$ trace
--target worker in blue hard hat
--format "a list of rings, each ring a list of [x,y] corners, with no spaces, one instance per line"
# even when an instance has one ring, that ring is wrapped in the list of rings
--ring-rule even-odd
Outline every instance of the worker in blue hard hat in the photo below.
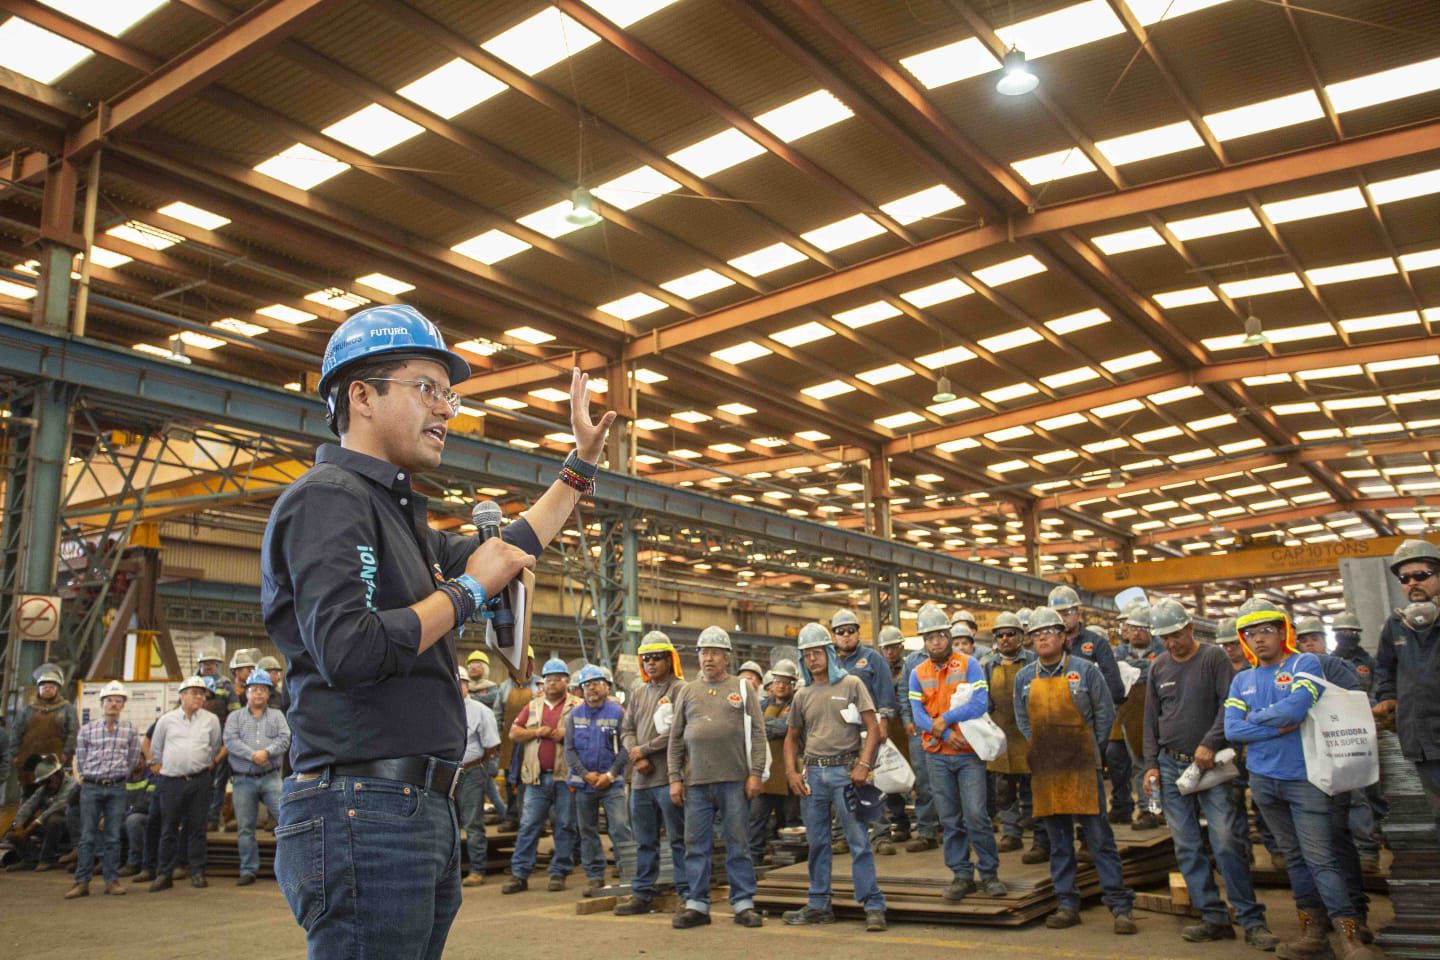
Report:
[[[291,733],[284,713],[269,704],[275,686],[267,671],[255,668],[248,676],[245,686],[246,708],[230,714],[224,726],[223,740],[228,754],[240,860],[240,875],[236,885],[244,886],[254,883],[260,867],[259,849],[255,836],[259,805],[262,801],[272,818],[279,819],[282,781],[282,761],[289,749]]]
[[[606,862],[600,834],[600,812],[603,807],[612,849],[618,853],[619,845],[632,843],[625,788],[626,752],[621,748],[620,733],[625,710],[617,701],[609,697],[610,683],[604,668],[587,663],[577,674],[583,702],[571,711],[566,721],[565,752],[568,779],[573,788],[577,822],[581,839],[582,864],[586,875],[586,893],[590,894],[603,887]]]
[[[278,876],[294,916],[303,918],[311,955],[348,954],[359,939],[378,955],[440,955],[459,904],[462,879],[453,853],[459,841],[453,794],[460,778],[465,710],[456,682],[455,630],[487,619],[498,596],[561,530],[582,497],[591,491],[613,413],[591,417],[589,377],[573,370],[570,381],[572,451],[548,489],[498,536],[486,539],[433,529],[414,474],[439,466],[460,401],[454,390],[471,371],[432,322],[411,305],[384,305],[357,311],[336,329],[325,351],[318,390],[337,443],[320,447],[313,466],[280,496],[271,512],[261,550],[261,602],[268,634],[286,660],[295,776],[286,782],[277,843]],[[435,904],[433,910],[395,904],[396,884]],[[319,820],[350,825],[322,836],[298,827]],[[318,891],[328,904],[349,903],[347,910],[319,909]],[[312,877],[314,864],[323,864],[323,878]],[[362,801],[351,784],[364,785]]]
[[[564,744],[569,714],[583,702],[569,692],[570,671],[563,660],[552,658],[545,663],[541,671],[543,684],[541,693],[523,709],[510,729],[511,741],[523,750],[521,777],[524,789],[519,830],[511,863],[512,878],[502,887],[502,894],[515,894],[528,890],[528,878],[535,868],[538,840],[547,817],[553,820],[555,850],[550,862],[548,889],[553,893],[564,889],[566,877],[576,864],[573,833],[574,799],[567,782],[568,763]]]

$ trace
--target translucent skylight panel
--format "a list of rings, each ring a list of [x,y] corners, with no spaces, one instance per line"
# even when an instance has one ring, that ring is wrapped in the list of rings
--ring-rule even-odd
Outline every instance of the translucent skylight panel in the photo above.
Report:
[[[164,250],[178,243],[183,242],[184,238],[156,227],[132,220],[106,230],[104,234],[156,251]]]
[[[956,399],[927,405],[926,409],[935,414],[942,417],[979,408],[979,403],[968,397],[957,397]]]
[[[977,37],[970,37],[899,60],[901,64],[926,88],[933,89],[955,82],[984,74],[999,67],[1000,63]]]
[[[1221,283],[1220,288],[1224,293],[1233,298],[1245,297],[1299,289],[1304,287],[1300,277],[1293,273],[1283,273],[1263,277],[1259,277]]]
[[[1172,425],[1151,430],[1134,433],[1133,438],[1137,443],[1146,444],[1182,435],[1183,431],[1178,427]]]
[[[454,346],[459,349],[484,357],[489,357],[501,352],[505,349],[503,345],[494,341],[483,338],[473,338],[473,339],[456,342]]]
[[[588,5],[621,28],[625,28],[676,2],[676,0],[589,0]]]
[[[806,256],[783,241],[738,257],[728,261],[730,265],[741,271],[754,277],[758,277],[805,260]]]
[[[1024,460],[1016,459],[1004,461],[989,465],[987,469],[995,473],[1007,473],[1026,468],[1028,465]]]
[[[1007,26],[997,28],[995,32],[1006,47],[1017,46],[1032,60],[1126,32],[1123,24],[1104,0],[1086,0],[1080,3]]]
[[[873,420],[877,425],[893,430],[923,422],[925,418],[919,413],[912,411],[904,411]]]
[[[1261,227],[1260,222],[1249,208],[1239,208],[1216,213],[1168,222],[1166,226],[1181,242]]]
[[[1145,226],[1139,228],[1092,237],[1090,241],[1108,256],[1162,245],[1166,242],[1153,227]]]
[[[653,370],[644,367],[635,369],[632,375],[635,380],[641,383],[649,384],[653,384],[666,381],[668,376]]]
[[[687,410],[678,412],[671,414],[672,418],[693,424],[697,424],[709,421],[713,419],[710,415],[694,410]]]
[[[834,332],[819,322],[811,321],[772,334],[771,338],[789,347],[796,347],[833,336]]]
[[[93,264],[101,267],[113,269],[132,262],[133,258],[120,254],[97,245],[92,247]]]
[[[1144,404],[1137,399],[1130,399],[1094,408],[1092,412],[1098,417],[1105,419],[1115,416],[1131,413],[1144,409]]]
[[[820,443],[830,439],[830,435],[824,433],[816,430],[806,430],[795,433],[795,436],[799,439],[813,443]]]
[[[855,387],[843,381],[837,380],[832,380],[801,389],[804,394],[818,400],[823,400],[855,391]]]
[[[492,229],[451,247],[451,250],[468,258],[488,265],[496,263],[530,248],[530,244],[497,229]]]
[[[176,362],[187,364],[191,364],[191,358],[182,354],[176,354],[168,347],[161,347],[146,343],[137,343],[132,346],[133,350]]]
[[[1208,287],[1195,287],[1186,289],[1165,292],[1154,294],[1151,298],[1159,305],[1166,308],[1173,308],[1211,302],[1217,299],[1214,293]]]
[[[985,433],[986,438],[997,443],[1003,443],[1033,435],[1033,431],[1029,427],[1023,426],[1015,426]]]
[[[979,346],[992,353],[998,353],[1040,341],[1044,338],[1033,329],[1028,327],[1024,327],[998,335],[985,338],[978,341]]]
[[[629,210],[680,188],[679,183],[647,165],[638,168],[600,185],[593,190],[594,195],[606,203],[621,210]]]
[[[545,343],[556,339],[553,334],[528,326],[513,328],[505,331],[505,335],[511,338],[537,345]],[[637,370],[635,376],[645,382],[656,382],[649,380],[644,380],[641,376],[641,371]]]
[[[288,324],[299,325],[315,319],[317,315],[282,304],[273,304],[259,309],[254,312]]]
[[[1374,373],[1393,371],[1440,365],[1440,356],[1430,355],[1382,361],[1378,361],[1367,363],[1366,368],[1369,372]]]
[[[900,297],[911,305],[922,309],[969,295],[975,292],[970,286],[957,278],[950,278],[945,280],[900,293]]]
[[[1440,56],[1433,59],[1327,85],[1326,90],[1334,110],[1339,113],[1426,93],[1440,88]]]
[[[1305,90],[1236,108],[1206,115],[1202,118],[1218,141],[1226,141],[1325,117],[1323,108],[1314,91]]]
[[[1264,204],[1262,208],[1271,221],[1278,224],[1365,208],[1365,197],[1358,187],[1348,187],[1338,190]]]
[[[669,159],[703,179],[766,152],[763,147],[736,129],[730,128],[669,155]]]
[[[546,7],[538,13],[482,44],[483,49],[531,76],[599,42],[599,37],[565,14],[553,7]]]
[[[961,346],[956,346],[933,353],[917,357],[916,362],[930,369],[937,369],[967,361],[974,358],[976,354],[968,348]]]
[[[1058,389],[1100,378],[1100,374],[1090,366],[1083,366],[1042,377],[1041,381],[1047,386],[1053,389]]]
[[[212,322],[210,326],[232,333],[248,337],[256,337],[264,334],[269,330],[264,326],[235,318],[223,318]]]
[[[1324,379],[1331,379],[1350,376],[1357,376],[1362,375],[1364,371],[1359,364],[1343,365],[1326,368],[1299,371],[1295,374],[1301,380]]]
[[[340,311],[349,311],[366,305],[371,302],[368,298],[336,287],[331,287],[309,293],[305,296],[306,300],[319,303]]]
[[[1440,265],[1440,248],[1424,251],[1418,251],[1402,255],[1399,259],[1402,266],[1409,272],[1432,268]]]
[[[1037,388],[1028,382],[1020,382],[1011,385],[986,391],[982,394],[986,399],[994,403],[1002,403],[1032,395],[1038,392]]]
[[[1080,149],[1073,147],[1017,161],[1010,164],[1029,184],[1036,185],[1095,171],[1095,166]]]
[[[716,408],[720,411],[734,416],[741,417],[756,413],[757,409],[746,404],[735,402],[721,404]]]
[[[1188,385],[1149,395],[1148,399],[1158,405],[1165,405],[1170,403],[1202,396],[1204,391],[1197,386]]]
[[[21,284],[0,278],[0,296],[21,300],[31,300],[37,295],[35,287]]]
[[[507,85],[461,58],[456,58],[418,78],[397,91],[399,95],[443,118],[450,119],[507,89]]]
[[[906,225],[962,206],[965,201],[947,186],[940,184],[881,205],[880,210],[902,225]]]
[[[1115,437],[1086,444],[1082,447],[1086,452],[1095,453],[1101,453],[1123,448],[1130,447],[1130,442],[1126,439],[1122,437]]]
[[[1096,142],[1096,147],[1105,158],[1117,166],[1205,146],[1203,140],[1188,120],[1162,126]]]
[[[131,27],[157,9],[166,4],[167,0],[41,0],[45,5],[112,36],[118,37]]]
[[[1097,308],[1087,310],[1053,319],[1045,322],[1046,327],[1057,335],[1064,336],[1078,331],[1109,322],[1110,318],[1104,311]]]
[[[349,165],[300,143],[296,143],[287,149],[255,166],[255,171],[301,190],[308,190],[349,169]],[[3,37],[0,37],[0,46],[3,46]]]
[[[888,365],[858,373],[857,378],[872,385],[878,385],[915,375],[913,371],[905,365],[898,363],[893,363]]]
[[[791,142],[832,125],[853,115],[852,111],[827,90],[821,89],[755,117],[756,122],[784,141]]]
[[[599,310],[624,321],[636,319],[663,309],[666,305],[663,301],[643,292],[638,292],[611,302],[597,306]]]
[[[162,214],[207,230],[216,230],[230,223],[230,219],[193,205],[180,201],[176,201],[159,208],[158,212]]]
[[[1397,268],[1393,260],[1387,257],[1377,259],[1306,270],[1306,277],[1317,286],[1397,274]]]
[[[724,362],[737,365],[770,355],[773,351],[754,341],[745,341],[735,345],[712,352],[711,356]]]
[[[876,221],[864,214],[856,214],[850,217],[834,222],[802,234],[802,239],[824,251],[829,252],[884,233],[885,229]]]
[[[546,387],[529,391],[529,395],[551,403],[567,403],[569,399],[569,393],[553,387]]]
[[[733,285],[735,281],[709,268],[705,268],[699,271],[662,283],[661,287],[671,293],[686,299],[691,299]]]
[[[1071,413],[1040,420],[1037,425],[1047,431],[1053,431],[1079,425],[1088,422],[1086,417],[1079,413]]]
[[[357,278],[355,282],[394,296],[398,296],[415,289],[414,285],[378,272],[376,272]]]
[[[422,127],[378,104],[373,103],[323,129],[325,135],[370,155],[375,156],[415,136],[423,131]]]
[[[1033,457],[1037,462],[1048,465],[1054,463],[1078,458],[1079,453],[1071,449],[1060,449],[1037,454]]]
[[[1146,350],[1103,361],[1101,365],[1114,374],[1159,362],[1161,358],[1152,350]]]
[[[1190,429],[1199,432],[1237,423],[1236,417],[1230,414],[1221,414],[1205,418],[1190,421],[1186,424]]]
[[[936,449],[948,453],[957,452],[961,450],[978,448],[982,445],[976,440],[972,438],[961,438],[956,440],[942,442],[936,445]]]
[[[92,55],[90,49],[12,15],[0,27],[0,65],[44,84],[50,84]]]
[[[639,429],[651,432],[664,429],[667,425],[662,421],[651,418],[642,418],[634,422],[634,426]]]
[[[516,222],[550,238],[557,238],[583,228],[582,225],[573,223],[566,218],[573,208],[571,201],[566,199],[519,218]]]
[[[834,314],[833,318],[853,329],[857,329],[887,319],[901,315],[901,311],[896,307],[884,301],[876,301],[866,305]]]
[[[1374,181],[1369,184],[1370,193],[1376,204],[1381,205],[1406,199],[1440,193],[1440,168],[1405,176],[1379,181]]]
[[[1046,268],[1036,257],[1028,254],[1017,258],[988,266],[974,271],[974,276],[987,286],[996,287],[1036,274],[1045,272]]]

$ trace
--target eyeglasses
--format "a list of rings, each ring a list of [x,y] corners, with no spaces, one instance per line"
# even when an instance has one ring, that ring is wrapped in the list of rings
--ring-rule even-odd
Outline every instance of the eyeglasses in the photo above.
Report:
[[[443,401],[450,411],[452,417],[459,411],[460,397],[454,390],[441,388],[432,381],[425,379],[410,379],[379,377],[364,378],[366,382],[388,382],[412,384],[417,385],[423,402],[429,407],[433,408],[438,401]]]
[[[842,626],[834,628],[834,633],[837,635],[842,635],[859,634],[859,626],[849,625],[847,626]]]
[[[1421,571],[1421,572],[1398,574],[1397,578],[1400,584],[1406,585],[1423,582],[1431,578],[1436,572],[1432,570]]]
[[[1241,635],[1245,637],[1260,636],[1278,636],[1282,630],[1279,625],[1271,623],[1266,623],[1247,627],[1241,631]]]
[[[670,658],[669,654],[659,653],[647,654],[641,656],[641,660],[644,662],[661,662],[668,661]]]
[[[995,640],[1004,640],[1015,639],[1020,636],[1019,632],[1011,630],[1003,630],[1001,631],[994,631],[993,636]]]

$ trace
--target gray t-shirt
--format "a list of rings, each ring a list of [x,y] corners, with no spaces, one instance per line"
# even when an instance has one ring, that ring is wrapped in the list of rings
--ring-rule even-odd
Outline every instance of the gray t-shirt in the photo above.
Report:
[[[805,739],[804,753],[806,757],[833,757],[860,751],[862,726],[850,723],[840,715],[852,703],[860,713],[875,710],[874,702],[864,683],[856,676],[847,674],[837,683],[814,683],[796,691],[788,725],[801,731]]]
[[[676,691],[685,683],[672,675],[662,683],[645,682],[636,688],[629,702],[621,727],[622,745],[626,752],[638,746],[655,767],[650,774],[642,774],[632,768],[632,788],[641,789],[667,785],[669,781],[667,760],[669,737],[658,733],[655,727],[654,714],[663,702],[673,703]]]
[[[1224,704],[1235,674],[1225,654],[1218,646],[1202,643],[1187,661],[1177,662],[1166,652],[1151,662],[1147,683],[1144,729],[1144,752],[1146,769],[1158,767],[1158,755],[1162,749],[1181,754],[1192,754],[1201,743],[1215,750],[1225,747],[1224,726]]]
[[[729,676],[716,684],[701,678],[685,683],[674,695],[674,716],[668,746],[668,774],[670,782],[683,781],[687,786],[740,781],[751,775],[762,776],[767,750],[763,719],[759,707],[759,697],[748,689],[742,698],[739,677]],[[748,713],[751,718],[748,752],[743,717]]]

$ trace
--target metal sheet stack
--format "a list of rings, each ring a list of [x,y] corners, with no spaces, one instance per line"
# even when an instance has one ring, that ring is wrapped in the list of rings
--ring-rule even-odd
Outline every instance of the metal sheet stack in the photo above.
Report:
[[[1390,809],[1383,828],[1394,858],[1389,870],[1389,891],[1394,911],[1394,921],[1382,930],[1377,939],[1378,945],[1391,957],[1418,958],[1440,958],[1440,844],[1437,840],[1435,818],[1413,764],[1402,756],[1398,738],[1392,731],[1380,731],[1379,739],[1382,780]]]

